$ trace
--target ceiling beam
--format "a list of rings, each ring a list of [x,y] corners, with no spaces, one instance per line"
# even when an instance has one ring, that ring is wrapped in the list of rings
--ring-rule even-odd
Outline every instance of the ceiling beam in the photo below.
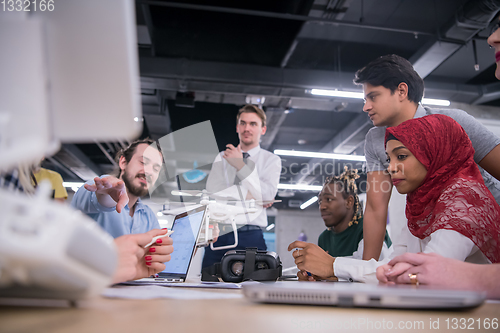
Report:
[[[266,134],[262,137],[261,146],[264,149],[268,150],[271,146],[274,140],[280,129],[282,124],[286,118],[287,115],[284,110],[273,111],[267,110],[266,113],[268,115],[272,115],[269,120],[267,124],[267,129]]]
[[[154,26],[152,20],[151,13],[149,5],[145,4],[142,4],[141,7],[144,17],[144,21],[145,20],[148,33],[150,42],[151,42],[151,55],[155,56],[156,54],[155,46],[154,39],[155,41]]]
[[[355,152],[358,148],[362,146],[362,151],[361,155],[364,155],[364,145],[365,137],[368,132],[373,126],[372,121],[367,121],[359,124],[360,127],[358,131],[352,135],[349,139],[343,142],[336,147],[333,152],[341,154],[351,154]],[[365,114],[366,118],[368,116]]]
[[[493,120],[497,121],[500,120],[500,107],[495,106],[481,105],[471,105],[469,104],[452,102],[449,108],[461,109],[465,111],[472,116],[481,122],[489,120]]]
[[[101,175],[102,174],[102,170],[74,144],[63,144],[60,151],[54,156],[57,160],[79,177],[85,181]]]
[[[337,72],[318,70],[287,69],[255,65],[225,63],[182,59],[148,57],[140,56],[141,88],[159,88],[157,79],[165,78],[178,79],[180,84],[190,80],[195,80],[245,85],[263,85],[278,88],[286,87],[295,88],[325,88],[342,87],[353,90],[361,90],[352,81],[355,73],[342,73],[341,75]]]
[[[320,101],[328,99],[309,95],[305,90],[314,88],[327,89],[341,89],[351,91],[361,91],[361,88],[353,83],[354,72],[337,72],[322,70],[279,68],[255,65],[235,64],[193,60],[149,57],[140,56],[141,88],[177,91],[181,89],[191,91],[205,91],[234,94],[254,94],[268,96],[306,98]],[[426,97],[448,99],[453,96],[457,102],[471,103],[483,94],[482,86],[426,81],[425,93]],[[334,98],[339,101],[361,102],[361,100]],[[334,100],[332,97],[327,100]]]
[[[500,99],[500,82],[497,82],[489,84],[481,86],[481,96],[472,102],[473,105],[487,103],[494,100]]]
[[[434,32],[412,30],[400,28],[392,28],[384,26],[369,25],[356,22],[339,20],[317,17],[284,13],[234,8],[218,6],[191,4],[179,2],[157,1],[142,0],[138,3],[154,6],[160,6],[193,10],[201,10],[211,12],[218,12],[222,13],[246,15],[288,20],[320,22],[324,24],[330,24],[338,26],[343,26],[367,29],[374,30],[395,32],[416,35],[434,35]]]
[[[73,180],[76,178],[81,178],[77,175],[63,163],[61,163],[57,157],[58,156],[47,156],[46,158],[47,160],[58,168],[68,176],[69,177],[64,177],[64,175],[62,175],[64,180],[68,181]]]
[[[460,6],[454,16],[444,25],[440,29],[439,36],[425,46],[413,56],[410,60],[413,64],[416,71],[423,79],[430,74],[445,61],[462,47],[477,34],[488,26],[490,21],[496,14],[500,6],[500,0],[469,0],[462,6]]]
[[[294,40],[292,42],[287,52],[283,58],[281,62],[280,67],[284,68],[285,67],[287,66],[288,62],[296,48],[298,44],[297,35]]]
[[[438,41],[437,39],[432,41],[425,46],[411,58],[409,59],[413,64],[415,70],[419,75],[420,77],[424,78],[429,75],[447,59],[457,51],[464,45],[451,42]]]
[[[113,166],[114,167],[118,167],[118,166],[113,157],[111,157],[111,156],[105,148],[100,142],[96,141],[95,142],[95,143],[103,153]]]

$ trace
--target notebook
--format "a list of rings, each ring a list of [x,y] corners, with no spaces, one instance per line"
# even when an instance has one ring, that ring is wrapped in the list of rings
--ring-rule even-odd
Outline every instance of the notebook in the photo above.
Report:
[[[207,206],[203,205],[196,208],[180,214],[175,217],[172,228],[175,232],[170,236],[173,240],[174,251],[171,255],[171,260],[165,263],[166,268],[162,272],[158,273],[158,277],[141,279],[133,282],[133,284],[138,284],[145,283],[150,284],[153,282],[184,282],[188,273],[191,261],[194,255],[197,241],[204,219]]]
[[[325,305],[344,307],[363,307],[413,309],[453,309],[477,307],[485,301],[485,294],[471,291],[447,290],[418,286],[403,285],[389,286],[344,282],[312,282],[284,281],[282,282],[244,285],[243,290],[245,297],[255,302],[266,303]]]

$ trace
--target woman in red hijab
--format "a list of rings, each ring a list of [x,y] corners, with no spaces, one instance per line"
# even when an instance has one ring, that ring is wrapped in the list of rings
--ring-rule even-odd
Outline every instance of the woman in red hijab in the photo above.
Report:
[[[384,283],[423,284],[438,287],[487,291],[489,297],[500,298],[500,285],[497,280],[500,273],[500,264],[488,265],[476,265],[444,257],[435,253],[407,253],[394,257],[384,269],[380,268],[377,272],[377,276],[380,282]],[[488,39],[488,43],[494,50],[497,66],[495,75],[500,81],[500,28],[500,17],[499,17],[491,34]],[[490,249],[483,245],[488,255],[494,259],[499,253],[494,251],[499,247],[493,242],[498,232],[497,227],[491,235],[487,235],[481,240],[484,244],[491,243]],[[477,217],[481,206],[472,208],[467,200],[462,208],[458,206],[456,211],[471,212],[470,216]],[[491,224],[488,220],[490,216],[486,216],[486,225]],[[413,211],[408,212],[412,215],[419,212]],[[471,196],[464,194],[465,198],[470,198]],[[484,235],[483,231],[475,234]],[[466,220],[465,226],[471,220]],[[481,237],[475,236],[476,240]],[[417,223],[417,234],[419,228]],[[472,234],[470,231],[465,231]]]
[[[394,240],[392,258],[405,253],[435,253],[444,257],[472,263],[485,264],[500,262],[500,208],[486,186],[473,159],[474,150],[467,135],[461,126],[450,117],[443,115],[431,115],[412,119],[397,126],[387,128],[386,137],[386,151],[389,162],[388,170],[394,185],[400,193],[407,194],[406,215],[409,227],[402,230],[400,237]],[[389,265],[389,259],[378,262],[374,260],[362,261],[349,258],[337,258],[334,262],[334,274],[337,278],[362,282],[391,281],[391,277],[398,277],[411,267],[409,263]]]
[[[409,230],[413,236],[423,240],[439,230],[447,230],[457,232],[472,242],[490,262],[496,263],[500,262],[500,208],[487,188],[473,159],[474,150],[467,135],[460,125],[451,118],[443,115],[432,115],[407,121],[398,126],[388,128],[386,134],[386,150],[390,163],[389,170],[393,183],[399,192],[407,195],[406,214]]]
[[[392,257],[406,253],[435,253],[445,257],[473,263],[500,263],[500,208],[485,185],[478,168],[473,159],[474,150],[467,135],[461,126],[450,117],[443,115],[431,115],[423,117],[411,119],[395,127],[386,128],[386,151],[389,162],[388,170],[394,185],[400,194],[407,194],[406,213],[410,235],[404,235],[395,247]],[[395,282],[404,272],[413,284],[418,282],[417,275],[405,273],[412,265],[405,262],[389,263],[377,267],[377,277],[380,282]]]

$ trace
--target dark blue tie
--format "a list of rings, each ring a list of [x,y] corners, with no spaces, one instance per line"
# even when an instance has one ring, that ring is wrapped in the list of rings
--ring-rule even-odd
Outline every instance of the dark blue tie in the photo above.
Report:
[[[246,165],[248,160],[248,159],[250,155],[246,152],[242,152],[243,157],[243,161]],[[234,185],[240,185],[241,181],[238,177],[239,176],[235,176],[234,183]]]

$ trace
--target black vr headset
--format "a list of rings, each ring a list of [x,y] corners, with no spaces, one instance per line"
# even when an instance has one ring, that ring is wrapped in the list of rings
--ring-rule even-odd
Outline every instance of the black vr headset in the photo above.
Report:
[[[236,283],[249,280],[260,281],[276,281],[282,274],[282,266],[279,256],[274,252],[260,251],[255,248],[246,248],[246,250],[231,250],[225,253],[220,263],[217,263],[202,270],[202,281],[214,281],[218,282],[221,278],[225,282],[231,282]]]

